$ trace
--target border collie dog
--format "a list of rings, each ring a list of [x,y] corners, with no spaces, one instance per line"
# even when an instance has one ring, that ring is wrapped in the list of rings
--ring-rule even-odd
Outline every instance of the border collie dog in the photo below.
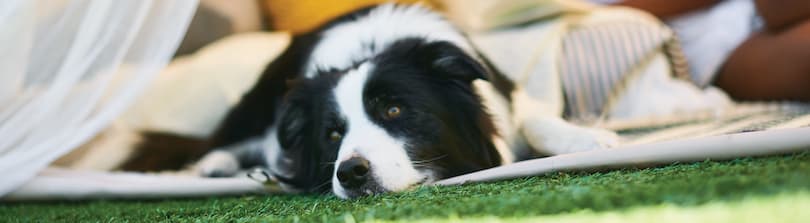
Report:
[[[560,154],[583,150],[609,147],[616,143],[616,135],[611,132],[574,126],[561,119],[562,103],[554,94],[560,94],[558,83],[532,88],[525,83],[517,84],[502,75],[481,56],[463,34],[440,15],[420,6],[385,4],[362,9],[341,17],[310,33],[296,36],[287,50],[267,67],[263,75],[254,86],[228,114],[212,138],[212,150],[197,165],[204,176],[231,176],[240,168],[263,165],[285,190],[292,192],[325,192],[330,190],[340,198],[353,198],[367,195],[405,190],[414,186],[505,164],[527,156]]]

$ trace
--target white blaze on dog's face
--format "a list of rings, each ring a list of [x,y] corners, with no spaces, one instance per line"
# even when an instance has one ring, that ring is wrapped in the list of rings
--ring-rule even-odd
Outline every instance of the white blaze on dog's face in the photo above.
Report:
[[[400,191],[424,181],[431,177],[426,173],[421,173],[414,168],[405,148],[406,143],[403,139],[394,137],[381,127],[374,123],[366,113],[363,91],[373,65],[366,63],[353,70],[346,73],[334,89],[334,93],[340,113],[345,120],[347,130],[343,136],[336,161],[335,176],[332,181],[333,191],[336,195],[345,198],[358,194],[371,194],[376,192],[393,191]],[[346,162],[350,160],[362,160],[359,162]],[[363,177],[367,179],[352,179]],[[348,190],[345,187],[355,187]],[[368,176],[357,176],[361,174]]]
[[[339,131],[329,132],[330,138],[340,141],[334,167],[332,181],[333,192],[343,198],[348,198],[392,191],[401,191],[420,184],[496,166],[501,162],[500,154],[496,151],[492,138],[497,136],[493,124],[473,89],[472,81],[485,75],[481,66],[459,48],[447,42],[430,42],[417,38],[408,38],[394,43],[377,57],[346,71],[331,75],[340,76],[335,84],[332,95],[338,120],[333,123],[343,123]]]

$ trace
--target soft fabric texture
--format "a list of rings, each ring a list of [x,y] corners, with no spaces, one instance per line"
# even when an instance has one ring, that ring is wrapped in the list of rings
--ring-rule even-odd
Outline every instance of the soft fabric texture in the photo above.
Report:
[[[179,57],[157,75],[156,79],[136,102],[128,109],[109,127],[87,144],[63,157],[53,164],[55,166],[86,170],[113,170],[119,168],[133,153],[132,146],[140,140],[139,131],[165,132],[188,137],[201,139],[209,136],[229,109],[239,101],[242,95],[251,87],[267,65],[286,48],[290,40],[290,34],[281,32],[256,32],[235,34],[212,43],[193,54]]]
[[[633,83],[639,75],[648,75],[644,72],[658,72],[684,80],[688,79],[687,64],[678,62],[683,60],[678,43],[671,30],[650,15],[634,10],[616,8],[598,10],[571,28],[562,40],[562,48],[560,54],[560,73],[565,92],[566,109],[565,114],[568,118],[587,119],[594,119],[602,115],[605,109],[610,109],[611,103],[628,85]]]
[[[3,70],[0,80],[0,173],[4,177],[0,182],[0,197],[28,181],[51,162],[87,141],[105,127],[131,104],[150,81],[170,60],[179,43],[197,4],[194,0],[176,1],[117,1],[95,0],[88,1],[9,0],[0,2],[0,24],[4,24],[0,36],[0,66]]]
[[[721,1],[714,6],[705,9],[699,10],[665,21],[675,32],[681,43],[685,57],[688,62],[691,79],[700,87],[706,87],[710,85],[718,71],[728,57],[749,35],[762,29],[763,23],[756,10],[752,0],[735,0],[733,1]],[[577,11],[588,10],[592,5],[587,3],[602,4],[610,4],[621,2],[621,0],[527,0],[499,1],[477,0],[441,0],[446,6],[449,17],[466,29],[472,31],[483,31],[506,27],[511,25],[522,24],[549,16],[564,9]]]
[[[715,88],[699,89],[689,82],[689,75],[676,38],[672,31],[654,17],[641,11],[623,7],[603,7],[576,1],[563,2],[548,0],[533,6],[504,4],[490,9],[497,18],[521,18],[521,26],[510,23],[494,23],[489,25],[498,25],[498,29],[474,32],[471,37],[481,51],[502,71],[514,80],[530,81],[533,76],[549,74],[558,75],[563,86],[565,103],[565,115],[569,119],[588,124],[609,119],[630,119],[719,109],[730,105],[731,101],[725,94]],[[534,13],[502,14],[500,7],[526,7],[535,8]]]
[[[214,129],[230,107],[239,101],[243,93],[247,91],[261,74],[269,62],[282,53],[289,43],[291,37],[286,33],[255,32],[232,35],[210,44],[194,54],[176,59],[158,75],[155,81],[131,108],[118,119],[134,129],[149,131],[161,131],[199,138],[207,137]]]
[[[734,0],[732,1],[719,1],[716,5],[703,9],[696,10],[665,21],[675,32],[681,41],[684,53],[689,64],[691,76],[694,82],[702,87],[709,86],[728,56],[744,41],[753,33],[761,30],[764,23],[756,11],[753,0]],[[606,4],[619,3],[623,0],[588,0],[595,3]]]
[[[503,1],[481,0],[441,0],[447,15],[451,19],[457,24],[468,31],[475,32],[481,32],[489,30],[522,24],[545,18],[559,15],[563,13],[584,13],[596,6],[580,0],[515,0]]]

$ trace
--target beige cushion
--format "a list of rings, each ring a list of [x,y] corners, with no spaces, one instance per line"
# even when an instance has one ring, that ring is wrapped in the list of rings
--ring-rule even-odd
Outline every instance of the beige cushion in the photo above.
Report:
[[[270,61],[276,58],[289,44],[290,36],[285,33],[243,33],[228,37],[206,46],[196,53],[175,59],[157,78],[154,83],[141,97],[135,105],[118,120],[135,129],[170,132],[187,136],[204,137],[210,134],[229,108],[239,100],[242,94],[250,88]]]

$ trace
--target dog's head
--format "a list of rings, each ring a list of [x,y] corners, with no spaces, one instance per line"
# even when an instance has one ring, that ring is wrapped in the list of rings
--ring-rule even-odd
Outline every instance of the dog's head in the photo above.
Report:
[[[492,140],[497,133],[471,82],[478,79],[487,79],[487,69],[475,58],[449,42],[431,42],[418,38],[398,40],[377,56],[346,70],[334,70],[323,72],[315,78],[299,80],[287,95],[273,137],[281,149],[268,157],[270,166],[283,184],[304,191],[331,190],[342,199],[393,191],[401,191],[420,184],[496,166],[502,162]]]

